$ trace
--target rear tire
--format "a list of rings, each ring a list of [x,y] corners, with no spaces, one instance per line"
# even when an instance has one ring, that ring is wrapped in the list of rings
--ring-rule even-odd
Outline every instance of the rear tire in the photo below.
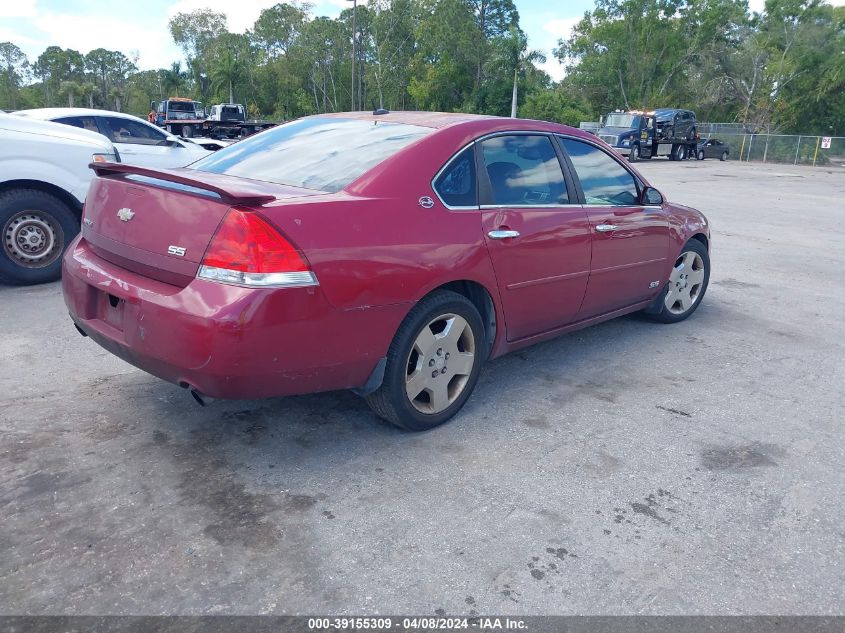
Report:
[[[704,160],[705,158],[705,153],[703,150],[699,150],[697,157],[697,160]]]
[[[728,153],[729,152],[725,151],[721,154],[720,159],[720,161],[726,161],[728,157]]]
[[[18,189],[0,194],[0,260],[0,280],[17,285],[30,285],[56,280],[61,276],[61,257],[66,246],[80,230],[79,221],[73,211],[60,199],[43,191],[31,189]]]
[[[193,126],[187,125],[183,125],[181,131],[181,136],[187,138],[193,138],[194,134],[194,130]]]
[[[652,319],[664,323],[676,323],[689,317],[699,306],[708,287],[710,272],[710,261],[707,249],[701,242],[691,238],[683,247],[671,271],[669,280],[663,290],[644,312]]]
[[[378,416],[405,430],[414,431],[425,431],[445,423],[461,409],[473,391],[488,350],[482,319],[477,309],[466,297],[451,291],[438,291],[422,299],[409,313],[400,326],[388,350],[384,378],[381,386],[366,398],[367,403]]]

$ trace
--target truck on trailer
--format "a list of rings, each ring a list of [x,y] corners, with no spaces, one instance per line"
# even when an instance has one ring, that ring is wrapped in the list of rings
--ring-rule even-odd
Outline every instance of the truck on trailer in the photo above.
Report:
[[[197,137],[208,137],[214,139],[227,139],[244,137],[274,126],[276,122],[247,119],[246,108],[241,104],[219,104],[211,106],[209,114],[200,102],[185,98],[171,97],[159,102],[151,102],[151,108],[156,111],[156,124],[164,128],[172,134],[188,138]]]
[[[669,108],[661,108],[650,111],[614,111],[602,118],[602,127],[596,132],[597,136],[607,143],[631,162],[635,162],[641,159],[649,159],[655,156],[666,156],[671,160],[682,160],[695,156],[698,136],[694,111]]]

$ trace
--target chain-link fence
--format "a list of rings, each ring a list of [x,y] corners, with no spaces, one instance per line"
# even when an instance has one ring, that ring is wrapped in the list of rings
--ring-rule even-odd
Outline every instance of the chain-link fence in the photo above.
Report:
[[[753,130],[748,129],[743,123],[719,123],[697,122],[696,128],[702,137],[709,137],[719,135],[729,134],[733,135],[749,133]]]
[[[742,124],[699,123],[697,127],[702,139],[717,138],[727,144],[730,149],[729,159],[734,160],[825,166],[833,165],[845,167],[845,137],[766,134],[751,134],[742,132]]]

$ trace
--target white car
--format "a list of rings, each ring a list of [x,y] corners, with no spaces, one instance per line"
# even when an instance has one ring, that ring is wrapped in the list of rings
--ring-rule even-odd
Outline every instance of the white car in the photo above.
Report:
[[[185,141],[169,134],[152,124],[132,115],[111,111],[81,108],[44,108],[18,111],[13,114],[57,122],[100,133],[112,141],[119,152],[123,162],[148,167],[166,168],[183,167],[209,154],[209,150],[196,143]]]
[[[94,172],[87,167],[93,161],[120,161],[114,144],[100,134],[55,123],[13,116],[0,112],[0,225],[2,244],[0,248],[0,283],[31,284],[57,279],[60,275],[61,256],[65,247],[79,231],[82,207]]]

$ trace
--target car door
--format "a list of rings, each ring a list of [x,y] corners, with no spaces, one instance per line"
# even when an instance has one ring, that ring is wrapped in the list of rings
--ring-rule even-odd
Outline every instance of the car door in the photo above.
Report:
[[[708,156],[714,158],[720,158],[723,151],[724,151],[724,147],[721,141],[715,140],[711,140],[708,144],[708,148],[709,152]]]
[[[182,167],[192,161],[191,155],[181,143],[168,141],[168,135],[156,127],[139,120],[121,117],[100,115],[98,121],[104,134],[112,141],[119,151],[123,162],[146,167]]]
[[[550,136],[542,134],[520,134],[508,133],[483,139],[477,143],[480,199],[483,233],[493,265],[505,314],[507,339],[513,341],[558,327],[574,321],[582,302],[589,274],[590,248],[590,227],[585,211],[571,193],[572,185],[563,171],[559,152]]]
[[[666,277],[670,244],[668,217],[662,206],[648,206],[639,203],[641,185],[635,175],[621,162],[597,146],[584,140],[560,136],[559,139],[576,176],[576,182],[592,232],[592,255],[589,279],[582,307],[578,316],[579,320],[612,312],[651,298]]]

